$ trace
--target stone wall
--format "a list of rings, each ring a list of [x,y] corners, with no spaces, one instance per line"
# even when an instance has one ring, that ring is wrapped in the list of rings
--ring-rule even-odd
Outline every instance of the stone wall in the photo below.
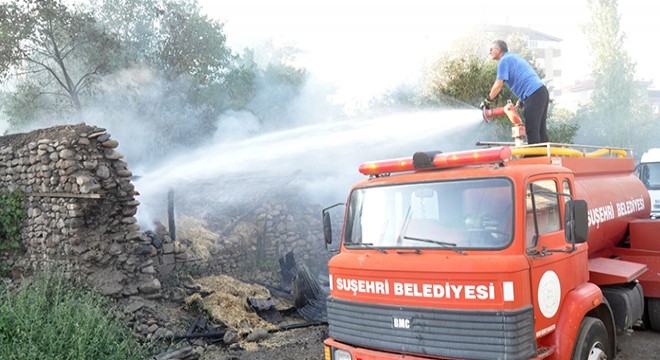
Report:
[[[19,258],[11,261],[14,274],[55,268],[62,269],[68,275],[84,279],[107,295],[126,296],[139,294],[156,297],[160,291],[160,284],[153,274],[140,271],[144,264],[152,262],[146,254],[141,254],[136,251],[144,240],[135,217],[139,203],[135,198],[137,194],[131,181],[131,172],[121,153],[116,150],[118,144],[104,129],[82,123],[77,125],[56,127],[38,130],[28,133],[0,137],[0,189],[10,191],[20,188],[26,195],[27,218],[22,229],[23,248]]]
[[[320,207],[292,202],[291,199],[263,199],[263,203],[242,216],[234,216],[241,219],[229,225],[224,224],[224,230],[217,230],[212,234],[189,235],[183,230],[183,236],[177,239],[175,249],[179,249],[178,243],[189,250],[184,254],[174,254],[178,266],[184,261],[187,266],[197,268],[197,272],[204,274],[227,274],[241,277],[246,272],[279,272],[278,260],[290,252],[294,254],[297,264],[306,264],[313,269],[322,269],[327,264],[330,254],[325,248],[323,239]],[[166,242],[169,237],[164,236]]]
[[[119,145],[104,129],[83,124],[55,127],[26,133],[0,137],[0,190],[21,189],[27,196],[26,208],[28,216],[22,229],[23,247],[20,257],[3,259],[12,269],[15,276],[56,266],[70,275],[82,278],[105,294],[115,296],[137,295],[154,298],[164,296],[160,283],[174,270],[189,266],[208,274],[240,275],[246,269],[276,273],[279,258],[292,251],[297,261],[318,268],[324,267],[329,257],[323,243],[320,207],[310,205],[285,194],[262,200],[260,205],[251,199],[248,206],[231,209],[220,206],[214,207],[210,226],[213,236],[202,236],[203,239],[170,237],[168,229],[161,225],[154,231],[141,231],[135,217],[140,202],[135,198],[138,194],[131,181],[132,174],[121,153],[117,151]],[[186,215],[195,218],[200,214],[190,213]]]

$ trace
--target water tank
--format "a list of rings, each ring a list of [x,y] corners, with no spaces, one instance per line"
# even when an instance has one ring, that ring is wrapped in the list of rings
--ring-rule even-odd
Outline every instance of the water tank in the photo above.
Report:
[[[573,170],[575,175],[575,198],[587,200],[589,224],[588,242],[590,255],[617,245],[626,239],[629,229],[628,223],[635,219],[649,219],[651,206],[648,191],[640,180],[634,173],[634,159],[602,158],[582,158],[580,159],[570,159],[571,164],[567,166]]]

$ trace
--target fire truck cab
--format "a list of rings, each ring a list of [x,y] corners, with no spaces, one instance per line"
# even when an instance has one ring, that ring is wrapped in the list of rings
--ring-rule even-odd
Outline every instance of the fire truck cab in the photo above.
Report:
[[[493,147],[473,151],[417,153],[412,157],[364,163],[358,169],[369,178],[353,186],[348,198],[339,253],[329,261],[330,295],[326,301],[330,337],[325,342],[325,360],[422,359],[614,359],[617,334],[631,327],[643,315],[645,291],[659,298],[658,275],[646,273],[649,268],[656,270],[660,246],[650,243],[660,224],[649,219],[650,206],[648,192],[633,172],[634,162],[623,149],[578,149],[557,144],[535,146]],[[327,244],[333,241],[328,209],[323,212]]]

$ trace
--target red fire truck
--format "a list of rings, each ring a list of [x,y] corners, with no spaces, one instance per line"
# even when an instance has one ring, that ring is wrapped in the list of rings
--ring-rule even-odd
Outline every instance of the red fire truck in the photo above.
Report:
[[[649,193],[634,173],[634,161],[627,150],[553,144],[515,145],[449,153],[419,152],[412,157],[363,163],[358,170],[369,178],[353,186],[348,198],[339,253],[329,261],[330,296],[326,300],[329,336],[325,343],[325,360],[424,359],[614,359],[617,335],[639,322],[646,310],[647,322],[655,330],[660,330],[660,220],[651,219]],[[326,243],[333,243],[329,211],[323,212]]]

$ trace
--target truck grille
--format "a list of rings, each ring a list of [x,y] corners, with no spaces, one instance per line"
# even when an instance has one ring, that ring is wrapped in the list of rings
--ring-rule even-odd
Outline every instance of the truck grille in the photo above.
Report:
[[[338,341],[355,346],[394,352],[442,357],[477,359],[528,359],[536,354],[533,326],[533,310],[531,306],[520,310],[510,311],[471,311],[421,308],[359,303],[336,299],[329,296],[327,304],[329,335]]]

